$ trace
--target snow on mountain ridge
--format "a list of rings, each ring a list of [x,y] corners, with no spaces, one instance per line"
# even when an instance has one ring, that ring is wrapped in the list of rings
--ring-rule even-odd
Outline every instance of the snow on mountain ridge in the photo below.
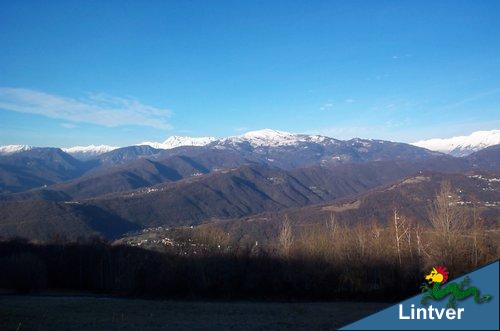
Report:
[[[65,148],[61,148],[61,150],[69,154],[77,159],[84,160],[88,160],[105,153],[109,152],[120,147],[105,145],[89,145],[87,146],[77,146]]]
[[[261,129],[263,130],[250,131],[241,135],[225,138],[220,140],[220,143],[225,144],[235,144],[247,142],[253,147],[260,147],[264,146],[271,147],[296,145],[301,142],[308,142],[323,143],[328,140],[332,140],[334,139],[318,135],[294,134],[288,132],[269,129]]]
[[[477,131],[467,136],[458,136],[444,139],[438,138],[418,141],[411,144],[416,146],[426,148],[430,150],[437,151],[457,156],[465,156],[487,147],[500,144],[500,130],[492,130],[488,131]]]
[[[77,146],[65,148],[61,148],[61,150],[79,159],[88,159],[93,157],[113,150],[119,148],[115,146],[101,145],[90,145],[86,146]],[[8,155],[38,148],[40,147],[25,145],[6,145],[4,146],[0,146],[0,155]]]
[[[65,148],[61,148],[63,151],[69,154],[79,153],[83,153],[94,154],[96,155],[105,153],[113,150],[118,148],[120,148],[116,146],[102,145],[90,145],[86,146],[77,146]]]
[[[269,129],[261,129],[263,130],[250,131],[243,134],[237,136],[233,136],[219,140],[222,144],[227,143],[236,144],[245,142],[249,142],[253,147],[264,146],[275,146],[293,144],[296,140],[294,135],[288,132],[281,131]]]
[[[249,131],[241,135],[235,137],[239,137],[247,139],[283,139],[294,136],[294,134],[287,132],[278,130],[268,129],[263,129],[259,130]]]
[[[154,148],[159,149],[172,149],[177,147],[186,146],[205,146],[217,139],[213,137],[198,137],[176,136],[171,136],[163,142],[144,142],[137,145],[148,145]]]
[[[26,145],[6,145],[4,146],[0,146],[0,155],[6,155],[15,153],[29,150],[33,148],[32,146]]]
[[[144,142],[136,145],[148,145],[157,149],[170,149],[182,146],[205,146],[213,143],[215,148],[226,148],[230,146],[237,146],[243,143],[249,143],[253,148],[262,147],[268,147],[291,146],[303,143],[332,144],[340,143],[337,139],[319,135],[295,134],[283,131],[268,129],[250,131],[240,135],[218,139],[214,137],[201,137],[171,136],[163,142]],[[500,130],[493,130],[489,131],[477,131],[468,136],[461,136],[444,139],[435,139],[423,140],[413,143],[413,145],[435,151],[447,153],[457,156],[464,156],[489,146],[500,144]],[[87,146],[78,146],[62,148],[64,152],[68,153],[77,158],[86,159],[111,151],[120,147],[104,145],[91,145]],[[7,145],[5,146],[0,146],[0,155],[6,155],[28,150],[35,148],[27,145]],[[373,141],[369,139],[362,139],[357,138],[349,140],[352,144],[358,144],[363,147],[368,147]]]
[[[236,145],[247,142],[254,147],[259,147],[266,146],[271,147],[295,145],[300,142],[307,142],[324,143],[329,140],[333,141],[334,139],[318,135],[294,134],[283,131],[268,129],[264,129],[260,130],[250,131],[240,135],[218,139],[214,137],[198,137],[172,136],[163,142],[143,142],[137,145],[148,145],[154,148],[161,149],[170,149],[182,146],[205,146],[212,143],[216,143],[216,147],[224,148],[224,145]]]

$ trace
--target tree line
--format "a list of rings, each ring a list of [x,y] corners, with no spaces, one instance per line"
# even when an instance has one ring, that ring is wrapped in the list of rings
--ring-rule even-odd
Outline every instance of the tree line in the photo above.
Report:
[[[437,264],[445,265],[455,277],[498,258],[498,229],[488,229],[456,203],[450,184],[444,183],[429,211],[429,225],[413,224],[395,209],[391,221],[382,226],[376,222],[350,226],[336,222],[334,214],[326,223],[298,230],[286,217],[274,241],[266,245],[229,245],[227,236],[212,228],[200,228],[195,236],[198,242],[205,242],[208,249],[198,254],[180,254],[166,247],[163,251],[153,251],[125,245],[114,245],[97,238],[84,241],[37,244],[20,239],[0,241],[0,288],[24,292],[51,290],[87,292],[113,295],[195,299],[258,299],[315,300],[357,299],[362,300],[399,300],[419,292],[419,287],[430,267]],[[232,249],[220,249],[221,245],[234,247]]]

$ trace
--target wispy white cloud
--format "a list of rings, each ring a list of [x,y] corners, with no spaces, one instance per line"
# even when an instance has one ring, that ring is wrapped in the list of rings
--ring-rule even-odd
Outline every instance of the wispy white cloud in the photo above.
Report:
[[[72,123],[61,123],[60,126],[68,129],[72,129],[77,127],[78,126]]]
[[[167,109],[163,109],[143,104],[136,100],[131,98],[116,97],[101,93],[89,94],[87,97],[78,99],[60,96],[29,89],[4,87],[0,87],[0,109],[42,115],[48,117],[77,123],[81,122],[95,124],[110,127],[114,127],[128,125],[140,125],[164,129],[170,129],[171,127],[168,120],[171,115],[171,111]]]
[[[320,108],[320,110],[325,111],[333,109],[334,106],[333,103],[327,103],[323,104]]]
[[[350,126],[325,127],[313,130],[306,131],[311,134],[317,134],[332,137],[338,139],[342,139],[363,138],[370,138],[373,133],[377,128],[368,126],[356,125],[348,125]]]
[[[382,73],[384,74],[379,74],[374,76],[366,77],[365,80],[368,81],[378,81],[385,80],[390,77],[390,75],[386,73]]]
[[[447,104],[439,109],[442,110],[440,111],[453,109],[464,105],[473,101],[476,101],[492,95],[495,95],[500,93],[500,88],[496,88],[494,89],[485,91],[465,98],[455,102]]]
[[[345,98],[344,102],[349,104],[352,103],[353,103],[357,100],[350,98],[346,99]]]
[[[408,58],[412,57],[412,54],[404,54],[402,55],[394,55],[393,54],[392,59],[398,60],[396,59]]]
[[[393,129],[407,127],[411,125],[412,121],[410,117],[404,117],[406,118],[399,119],[395,119],[389,120],[385,122],[385,128],[389,129]]]

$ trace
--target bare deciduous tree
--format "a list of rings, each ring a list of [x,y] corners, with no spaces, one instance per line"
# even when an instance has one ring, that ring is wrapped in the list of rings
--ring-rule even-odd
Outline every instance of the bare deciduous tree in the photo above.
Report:
[[[332,234],[334,237],[338,229],[338,223],[336,222],[334,213],[331,213],[329,218],[326,222],[326,227]]]
[[[445,236],[458,233],[464,229],[466,224],[464,215],[457,203],[457,198],[454,193],[450,181],[444,181],[439,192],[430,211],[430,221],[435,230]]]
[[[454,193],[450,181],[444,181],[441,185],[441,187],[429,212],[429,219],[434,231],[436,240],[433,245],[435,251],[439,252],[441,262],[449,265],[453,264],[457,257],[461,255],[461,251],[464,247],[455,244],[459,241],[459,236],[463,233],[466,227],[466,217],[458,203],[458,198]]]
[[[290,255],[291,250],[293,242],[293,236],[292,229],[288,216],[284,216],[286,217],[282,223],[278,239],[279,243],[279,249],[282,256],[287,257]]]
[[[402,263],[402,255],[404,239],[406,238],[408,241],[408,246],[409,248],[411,243],[410,240],[410,234],[409,227],[407,223],[405,218],[399,216],[398,211],[394,208],[393,215],[393,222],[395,233],[396,250],[398,257],[398,262],[401,267]]]

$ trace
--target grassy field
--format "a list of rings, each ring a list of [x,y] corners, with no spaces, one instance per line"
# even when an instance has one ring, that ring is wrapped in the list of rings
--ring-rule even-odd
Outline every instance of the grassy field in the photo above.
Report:
[[[0,330],[155,330],[159,329],[178,330],[208,329],[213,330],[296,330],[301,329],[332,330],[391,305],[386,303],[370,303],[348,302],[320,303],[242,302],[202,302],[125,299],[98,297],[67,297],[2,295],[0,299]]]

